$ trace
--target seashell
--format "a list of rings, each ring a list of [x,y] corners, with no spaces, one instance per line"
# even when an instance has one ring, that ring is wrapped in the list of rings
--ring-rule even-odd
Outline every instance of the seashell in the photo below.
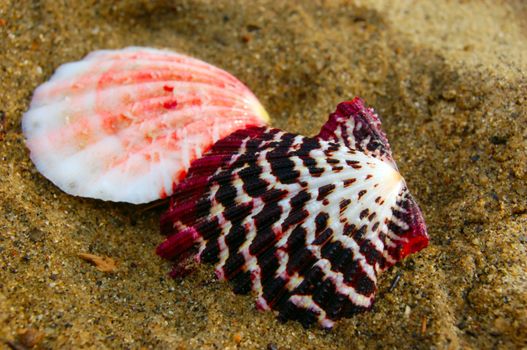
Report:
[[[254,292],[258,309],[275,311],[281,320],[298,320],[305,326],[316,324],[330,329],[336,320],[370,309],[374,301],[379,274],[407,256],[426,247],[429,241],[423,216],[399,172],[377,115],[358,98],[340,104],[316,137],[306,137],[266,126],[268,115],[250,90],[228,73],[199,60],[169,51],[133,47],[128,49],[96,51],[80,61],[61,66],[49,81],[36,89],[29,111],[23,117],[22,126],[33,161],[40,172],[67,193],[106,200],[143,203],[172,195],[169,209],[161,218],[161,230],[168,238],[156,248],[159,255],[174,262],[172,277],[180,277],[189,272],[185,261],[192,256],[199,262],[214,264],[218,278],[230,281],[236,293]]]
[[[379,274],[405,257],[426,247],[429,241],[423,217],[397,168],[378,116],[359,99],[340,104],[316,137],[307,137],[267,127],[250,127],[239,130],[220,140],[201,158],[194,161],[186,177],[175,189],[169,210],[161,217],[161,231],[168,237],[157,249],[158,255],[174,261],[173,277],[177,277],[185,270],[181,267],[188,255],[194,255],[197,261],[214,264],[218,278],[231,281],[236,293],[254,292],[257,306],[261,310],[274,310],[282,320],[299,320],[305,327],[315,323],[330,329],[336,320],[370,309],[373,304]]]
[[[23,116],[22,125],[33,162],[41,173],[64,191],[73,195],[133,203],[143,203],[170,196],[174,185],[183,179],[192,161],[198,158],[216,142],[239,128],[265,125],[268,120],[266,112],[250,90],[229,73],[196,59],[170,51],[136,47],[120,50],[106,50],[93,52],[82,60],[59,67],[51,79],[36,89],[28,112]]]

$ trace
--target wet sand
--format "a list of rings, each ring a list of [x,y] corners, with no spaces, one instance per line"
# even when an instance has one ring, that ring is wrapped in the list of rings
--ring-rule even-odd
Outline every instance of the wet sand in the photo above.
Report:
[[[0,349],[16,339],[18,330],[33,329],[43,333],[40,348],[281,349],[416,348],[458,349],[519,348],[527,346],[527,7],[523,1],[450,1],[446,2],[338,1],[117,1],[42,1],[5,1],[0,3],[0,228]],[[252,296],[234,296],[228,285],[215,280],[211,266],[202,266],[187,279],[175,281],[166,276],[170,264],[154,255],[154,248],[162,240],[157,227],[161,208],[100,202],[66,195],[39,174],[29,159],[19,124],[35,87],[46,80],[60,64],[79,59],[94,49],[125,47],[131,45],[168,48],[195,56],[226,69],[244,81],[262,101],[271,116],[273,126],[313,136],[337,103],[359,94],[380,113],[399,167],[426,218],[432,242],[428,248],[402,262],[380,277],[378,297],[373,311],[339,322],[333,330],[303,329],[299,323],[279,323],[271,313],[256,312]],[[117,261],[117,272],[105,274],[77,256],[81,253],[109,256]]]

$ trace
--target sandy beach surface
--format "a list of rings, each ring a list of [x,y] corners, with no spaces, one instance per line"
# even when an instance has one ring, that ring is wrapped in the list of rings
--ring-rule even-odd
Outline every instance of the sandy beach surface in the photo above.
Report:
[[[383,1],[216,1],[194,0],[108,1],[2,0],[0,10],[0,348],[83,349],[123,348],[168,349],[506,349],[527,347],[527,6],[525,1]],[[166,276],[171,264],[155,256],[155,246],[163,240],[158,230],[158,218],[163,209],[111,203],[68,196],[38,173],[30,160],[19,124],[35,87],[47,80],[60,64],[80,59],[94,49],[120,48],[132,45],[167,48],[198,57],[225,69],[241,79],[256,93],[270,114],[273,126],[310,135],[315,134],[337,103],[359,95],[380,113],[400,170],[423,211],[432,241],[429,247],[381,275],[374,311],[340,321],[332,331],[305,329],[296,322],[279,323],[272,314],[256,311],[252,296],[235,296],[227,284],[216,281],[211,266],[200,266],[192,276],[176,281]],[[117,265],[115,273],[104,273],[78,256],[81,252],[114,259]]]

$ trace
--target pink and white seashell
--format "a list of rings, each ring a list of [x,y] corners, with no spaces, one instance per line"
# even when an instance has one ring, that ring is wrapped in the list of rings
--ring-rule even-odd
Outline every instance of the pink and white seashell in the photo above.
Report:
[[[23,117],[22,126],[33,161],[40,172],[65,192],[79,196],[134,203],[145,203],[172,195],[173,185],[183,179],[192,161],[198,158],[215,142],[240,128],[264,125],[268,120],[267,114],[252,92],[231,74],[202,61],[170,51],[136,47],[120,50],[105,50],[93,52],[82,60],[59,67],[51,79],[36,89],[29,110]]]

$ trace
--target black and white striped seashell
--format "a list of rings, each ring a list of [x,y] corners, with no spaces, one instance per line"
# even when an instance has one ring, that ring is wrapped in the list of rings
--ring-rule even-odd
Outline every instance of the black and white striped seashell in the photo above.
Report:
[[[358,99],[340,104],[316,137],[307,137],[267,127],[256,127],[239,130],[217,142],[209,153],[193,163],[186,178],[175,190],[170,208],[161,219],[162,232],[169,237],[158,248],[158,254],[175,262],[173,277],[182,272],[181,260],[193,254],[199,261],[215,264],[218,278],[231,281],[237,293],[255,292],[259,309],[277,311],[282,319],[296,319],[306,326],[315,323],[330,329],[335,320],[369,309],[373,305],[378,274],[406,256],[427,246],[428,237],[420,209],[411,195],[393,160],[390,148],[377,116]]]

